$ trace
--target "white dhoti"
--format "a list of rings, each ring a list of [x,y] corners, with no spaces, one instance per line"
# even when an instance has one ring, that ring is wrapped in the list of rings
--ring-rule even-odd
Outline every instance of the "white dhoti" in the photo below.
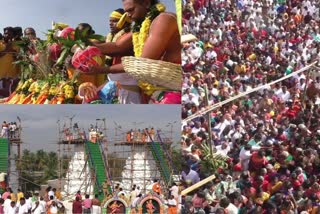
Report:
[[[92,213],[95,214],[101,214],[101,207],[96,205],[92,205]]]
[[[138,86],[137,85],[137,81],[128,74],[126,73],[119,73],[117,74],[108,74],[108,76],[109,80],[116,81],[120,83],[120,88],[118,92],[119,93],[118,95],[119,103],[122,104],[139,104],[141,103],[141,99],[140,90]]]
[[[128,90],[122,89],[120,89],[119,92],[119,97],[118,97],[120,105],[121,104],[140,104],[141,102],[141,98],[140,93]]]

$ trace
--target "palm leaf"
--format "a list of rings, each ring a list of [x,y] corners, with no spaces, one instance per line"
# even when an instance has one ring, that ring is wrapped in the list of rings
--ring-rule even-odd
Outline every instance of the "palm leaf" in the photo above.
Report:
[[[63,48],[63,50],[61,54],[60,55],[60,56],[56,62],[55,65],[60,65],[64,62],[68,55],[70,51],[70,49],[68,48]]]
[[[92,34],[94,35],[90,35],[88,38],[90,39],[97,40],[100,42],[104,42],[105,40],[105,36],[100,35],[96,34]]]

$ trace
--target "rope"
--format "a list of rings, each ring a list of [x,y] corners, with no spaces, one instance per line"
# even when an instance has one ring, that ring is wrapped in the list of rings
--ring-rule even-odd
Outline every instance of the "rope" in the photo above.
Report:
[[[261,86],[259,86],[250,90],[237,95],[226,100],[215,104],[211,106],[207,106],[206,109],[200,111],[194,114],[183,120],[182,119],[182,123],[185,123],[192,120],[193,119],[201,116],[209,112],[221,107],[226,104],[237,99],[252,93],[264,88],[267,86],[270,86],[274,84],[282,81],[291,77],[307,70],[311,67],[316,66],[314,65],[318,62],[316,61],[295,72],[293,72],[290,74],[280,78],[281,79],[276,80]]]

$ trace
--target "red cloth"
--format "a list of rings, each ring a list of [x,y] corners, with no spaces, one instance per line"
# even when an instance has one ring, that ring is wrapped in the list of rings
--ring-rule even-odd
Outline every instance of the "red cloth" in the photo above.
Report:
[[[72,213],[75,214],[82,213],[82,203],[79,201],[75,201],[73,202]]]
[[[261,187],[264,192],[267,192],[268,191],[268,187],[269,183],[265,178],[263,182],[260,186],[258,182],[253,182],[253,187],[257,189],[259,187]]]
[[[301,182],[298,180],[294,180],[292,183],[294,189],[296,189],[301,186]]]
[[[240,162],[234,166],[233,169],[234,171],[238,171],[241,172],[242,170],[241,163]]]
[[[264,167],[268,162],[266,158],[264,157],[262,157],[262,158],[258,156],[258,152],[254,152],[252,155],[250,162],[250,166],[255,170],[258,170]]]
[[[6,182],[4,181],[2,182],[0,182],[0,186],[2,189],[6,189]]]

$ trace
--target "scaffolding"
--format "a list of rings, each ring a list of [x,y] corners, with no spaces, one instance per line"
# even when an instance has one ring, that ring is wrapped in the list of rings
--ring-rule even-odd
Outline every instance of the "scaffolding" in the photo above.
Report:
[[[73,117],[71,117],[69,126],[65,124],[61,129],[60,122],[58,120],[58,128],[59,138],[58,145],[59,167],[59,185],[58,189],[60,189],[65,199],[69,199],[73,198],[77,191],[81,191],[83,193],[92,193],[92,181],[93,177],[90,172],[87,159],[88,159],[85,153],[84,144],[86,140],[85,134],[84,130],[79,128],[77,123],[72,123]]]
[[[8,182],[13,191],[15,191],[22,186],[24,186],[23,180],[21,179],[20,178],[21,170],[20,172],[21,154],[21,144],[23,143],[21,137],[22,128],[21,123],[21,119],[17,116],[18,121],[16,129],[13,134],[9,132],[8,140],[10,144],[9,149],[9,153],[8,158],[9,156],[8,178]],[[14,150],[15,145],[16,146],[16,150]]]
[[[153,181],[155,179],[159,180],[162,185],[164,192],[168,191],[167,185],[164,181],[159,168],[159,164],[155,159],[151,149],[151,139],[152,137],[154,142],[162,142],[167,148],[170,155],[171,155],[171,150],[172,138],[166,137],[160,140],[154,129],[149,139],[148,134],[144,135],[148,130],[150,134],[151,128],[145,129],[145,128],[123,131],[121,127],[116,124],[115,123],[114,138],[111,144],[109,141],[108,148],[109,146],[108,160],[109,168],[113,183],[119,183],[121,188],[125,191],[129,193],[134,185],[139,186],[142,193],[147,193],[151,190]]]
[[[163,180],[163,171],[161,171],[161,163],[155,159],[155,148],[152,148],[152,141],[161,143],[162,148],[158,148],[167,154],[161,159],[165,159],[171,154],[172,134],[172,126],[171,129],[171,136],[165,136],[161,138],[154,129],[149,128],[150,132],[146,129],[137,129],[124,132],[121,127],[115,123],[115,127],[113,139],[107,141],[107,131],[105,118],[96,120],[96,124],[91,126],[89,130],[89,141],[96,142],[99,146],[104,164],[106,177],[106,181],[99,181],[98,189],[101,189],[106,183],[115,191],[117,184],[127,193],[130,193],[133,185],[139,186],[142,194],[146,194],[151,190],[154,178],[159,180],[162,185],[163,192],[168,192],[168,181]],[[96,172],[89,163],[91,163],[85,152],[85,146],[87,141],[85,132],[81,130],[72,123],[72,118],[70,118],[70,125],[59,128],[59,146],[58,150],[59,156],[59,186],[65,197],[74,196],[75,192],[70,190],[70,186],[78,186],[82,193],[92,193],[94,188],[92,185],[97,185],[96,180],[98,174],[101,175],[101,172]],[[172,170],[170,167],[170,173],[167,169],[168,174],[172,174]],[[151,133],[150,137],[143,133]],[[68,168],[62,166],[68,163]],[[80,176],[75,178],[74,174]],[[108,195],[104,191],[105,197]]]

